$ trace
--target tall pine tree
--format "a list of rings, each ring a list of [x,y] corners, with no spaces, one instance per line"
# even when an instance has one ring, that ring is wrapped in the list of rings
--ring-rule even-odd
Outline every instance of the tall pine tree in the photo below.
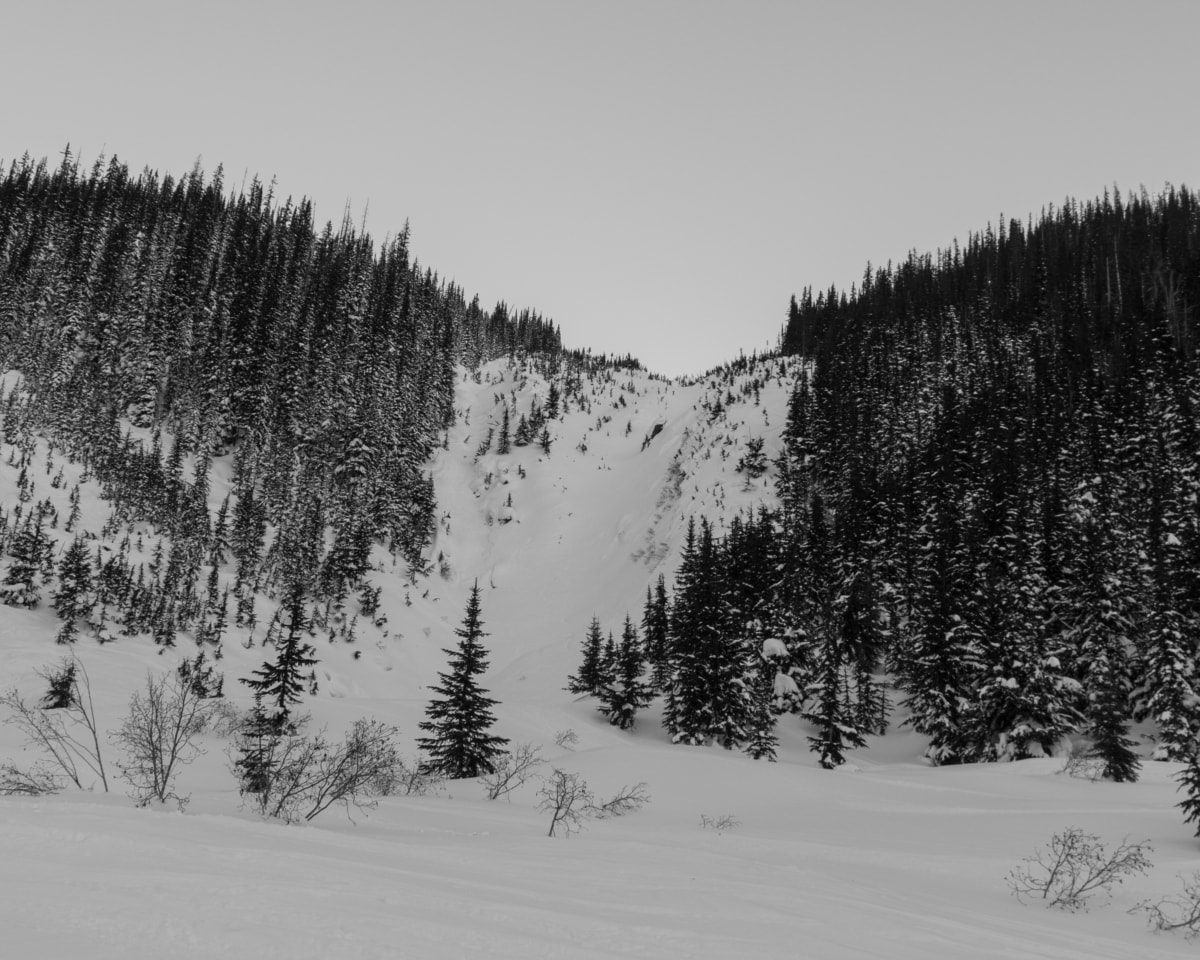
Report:
[[[418,747],[428,755],[422,766],[425,770],[453,779],[474,778],[494,771],[496,760],[505,753],[504,746],[508,740],[488,732],[496,720],[491,709],[498,702],[487,697],[487,690],[479,686],[477,679],[488,667],[487,653],[481,641],[487,635],[482,629],[480,591],[477,581],[472,587],[462,626],[455,631],[460,640],[456,649],[444,651],[449,658],[449,671],[439,674],[440,684],[430,689],[437,695],[426,707],[426,719],[418,726],[429,735],[418,739]]]

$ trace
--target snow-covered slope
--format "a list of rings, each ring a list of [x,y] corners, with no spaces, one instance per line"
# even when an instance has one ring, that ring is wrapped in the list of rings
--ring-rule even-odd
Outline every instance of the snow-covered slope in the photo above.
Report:
[[[373,582],[382,588],[383,627],[361,625],[355,643],[317,641],[319,693],[306,704],[316,725],[338,729],[364,714],[397,724],[410,743],[473,583],[479,582],[492,666],[483,681],[498,701],[498,733],[540,746],[548,764],[580,775],[601,795],[644,781],[652,802],[629,817],[593,822],[571,839],[548,839],[536,781],[493,803],[475,782],[453,783],[436,796],[386,798],[352,823],[333,810],[304,827],[264,823],[240,806],[222,738],[209,736],[206,755],[184,771],[179,786],[193,797],[185,812],[133,808],[118,779],[110,796],[97,791],[34,799],[0,798],[0,956],[167,957],[535,957],[1157,957],[1188,953],[1182,938],[1152,935],[1126,908],[1177,888],[1176,874],[1200,868],[1200,849],[1174,808],[1173,764],[1149,764],[1139,784],[1092,783],[1059,774],[1060,760],[934,769],[920,761],[920,738],[895,731],[833,773],[815,767],[798,721],[784,720],[779,763],[758,762],[723,750],[670,746],[653,707],[631,733],[609,727],[593,705],[562,691],[592,615],[616,632],[627,612],[638,618],[646,589],[661,572],[672,578],[689,515],[703,512],[721,528],[737,511],[772,502],[772,473],[750,484],[734,469],[749,437],[763,436],[773,457],[795,368],[775,360],[726,381],[668,382],[627,370],[600,374],[569,395],[563,417],[550,422],[550,455],[537,444],[478,453],[489,427],[499,433],[505,397],[513,423],[549,393],[546,379],[530,367],[502,361],[459,377],[456,422],[432,464],[440,518],[428,576],[411,583],[381,550]],[[1018,860],[1070,825],[1108,839],[1152,839],[1156,870],[1117,889],[1113,905],[1075,916],[1015,902],[1003,879]],[[187,637],[165,654],[146,637],[120,638],[102,648],[85,636],[75,648],[91,674],[101,725],[112,730],[146,671],[170,668],[195,650]],[[0,608],[0,685],[36,698],[45,686],[33,671],[58,659],[55,616],[43,609]],[[65,518],[79,467],[46,460],[44,441],[34,471],[35,499],[51,497]],[[237,679],[262,663],[264,651],[233,630],[220,663],[230,697],[249,702]],[[99,532],[109,514],[94,485],[83,484],[81,528]],[[17,503],[17,473],[0,445],[0,504]],[[29,762],[14,727],[0,727],[0,757]],[[216,505],[228,489],[229,463],[219,463],[211,494]],[[737,824],[721,830],[701,825],[727,816]],[[143,556],[151,556],[155,537],[143,529]]]

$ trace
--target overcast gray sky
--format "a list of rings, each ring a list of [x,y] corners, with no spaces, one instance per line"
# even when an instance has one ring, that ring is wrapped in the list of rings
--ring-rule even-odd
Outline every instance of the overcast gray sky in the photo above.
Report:
[[[1166,182],[1200,186],[1200,0],[988,2],[783,2],[492,0],[291,2],[135,0],[7,3],[0,26],[0,158],[54,155],[69,141],[89,162],[103,150],[130,163],[180,174],[200,158],[208,171],[223,161],[229,185],[247,172],[277,178],[279,195],[312,196],[320,219],[340,220],[346,201],[378,239],[410,221],[415,256],[484,301],[534,307],[559,322],[568,345],[637,355],[662,373],[695,372],[776,341],[792,291],[850,285],[865,267],[948,244],[1000,217],[1023,217],[1069,195],[1090,199],[1109,185],[1157,190]]]

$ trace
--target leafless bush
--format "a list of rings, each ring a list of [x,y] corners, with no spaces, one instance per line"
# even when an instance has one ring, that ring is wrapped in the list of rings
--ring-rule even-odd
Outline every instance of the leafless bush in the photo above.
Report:
[[[740,825],[740,821],[730,814],[710,816],[701,813],[700,824],[703,829],[712,829],[719,833],[723,833],[735,829]]]
[[[1058,772],[1074,778],[1083,779],[1093,782],[1098,782],[1104,779],[1106,767],[1104,759],[1097,756],[1085,754],[1069,756],[1063,766]]]
[[[579,740],[578,734],[572,729],[568,729],[557,731],[555,735],[554,742],[560,749],[571,750],[578,744]]]
[[[644,782],[640,782],[632,787],[623,786],[620,791],[609,800],[594,806],[594,811],[592,815],[599,819],[622,816],[640,809],[644,804],[649,802],[650,798]]]
[[[1144,874],[1153,866],[1145,854],[1153,851],[1148,841],[1130,843],[1125,839],[1111,854],[1095,835],[1087,834],[1077,828],[1070,828],[1053,836],[1048,847],[1026,858],[1009,874],[1007,881],[1014,896],[1023,902],[1027,899],[1044,901],[1047,907],[1055,906],[1070,911],[1086,908],[1089,900],[1098,893],[1108,895],[1112,886],[1123,882],[1127,875]]]
[[[8,715],[3,722],[14,724],[25,735],[26,745],[34,747],[46,754],[52,769],[59,769],[78,789],[85,789],[84,782],[88,771],[97,776],[106,793],[109,788],[104,767],[89,678],[80,660],[73,656],[66,659],[58,672],[47,669],[37,673],[53,687],[65,674],[69,674],[69,683],[65,693],[60,693],[53,707],[34,706],[26,703],[15,688],[0,696],[0,706],[7,708]]]
[[[62,778],[54,773],[53,769],[40,762],[28,769],[23,770],[8,762],[0,763],[0,796],[39,796],[58,793],[62,788]]]
[[[396,728],[371,720],[357,720],[340,744],[330,744],[322,732],[312,737],[254,732],[242,735],[255,738],[247,748],[254,751],[253,779],[249,784],[245,778],[246,765],[234,764],[235,772],[243,777],[243,795],[251,797],[261,815],[290,822],[311,820],[334,804],[341,803],[346,810],[372,808],[384,789],[401,781],[403,765],[395,746]]]
[[[427,770],[419,759],[411,764],[403,758],[398,758],[394,768],[380,770],[378,775],[365,791],[368,796],[425,796],[436,793],[441,789],[445,782],[444,775]]]
[[[551,812],[552,817],[547,836],[554,837],[560,829],[567,836],[582,829],[582,819],[586,818],[594,807],[594,796],[580,775],[555,768],[538,793],[542,798],[538,808]]]
[[[600,819],[619,816],[635,811],[650,800],[645,783],[639,783],[632,787],[624,787],[608,801],[597,803],[594,794],[580,775],[555,768],[550,777],[545,780],[539,794],[542,798],[538,808],[551,812],[551,821],[547,836],[556,836],[560,830],[566,836],[579,832],[585,819]]]
[[[534,776],[534,770],[544,762],[540,754],[540,748],[528,743],[518,745],[496,761],[493,772],[482,777],[483,782],[487,788],[489,800],[495,800],[502,796],[506,796],[521,786]]]
[[[135,691],[130,700],[129,711],[113,738],[125,751],[125,761],[118,764],[122,776],[132,785],[139,807],[155,801],[163,803],[172,798],[183,805],[187,800],[174,793],[174,781],[181,767],[190,763],[203,752],[194,741],[208,727],[215,701],[204,696],[194,684],[167,674],[155,675],[148,673],[144,690]]]
[[[1179,894],[1156,901],[1146,900],[1134,907],[1131,912],[1142,912],[1147,914],[1149,924],[1157,931],[1169,931],[1182,930],[1186,938],[1190,940],[1200,935],[1200,872],[1195,872],[1188,877],[1180,876],[1182,889]]]
[[[220,738],[225,739],[236,735],[244,729],[249,719],[247,713],[241,710],[227,699],[221,698],[210,701],[212,705],[210,711],[207,715],[207,731]]]

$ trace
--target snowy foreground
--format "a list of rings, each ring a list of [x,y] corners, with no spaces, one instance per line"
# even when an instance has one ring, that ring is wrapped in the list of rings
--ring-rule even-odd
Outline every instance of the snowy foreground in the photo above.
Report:
[[[349,819],[336,807],[305,826],[263,822],[241,804],[225,758],[230,742],[212,735],[179,784],[192,798],[186,809],[136,809],[115,776],[112,789],[34,799],[0,798],[0,957],[159,958],[591,957],[692,958],[1147,958],[1188,955],[1196,949],[1179,935],[1152,933],[1131,906],[1176,892],[1180,875],[1200,869],[1200,845],[1175,808],[1174,764],[1148,764],[1136,785],[1093,783],[1063,775],[1059,759],[935,769],[921,760],[921,738],[896,729],[833,773],[815,767],[799,720],[783,720],[779,763],[758,762],[717,749],[671,747],[652,708],[631,733],[610,728],[589,701],[575,701],[562,690],[592,615],[616,632],[627,610],[638,618],[646,587],[660,571],[670,579],[689,512],[726,516],[770,497],[770,474],[748,490],[734,466],[748,436],[765,435],[771,453],[785,410],[787,378],[765,385],[760,407],[747,400],[712,422],[700,403],[715,392],[627,375],[595,386],[591,411],[573,410],[559,423],[550,458],[533,445],[506,457],[474,455],[502,396],[516,390],[520,410],[540,386],[496,363],[479,385],[464,377],[458,400],[464,414],[433,466],[442,520],[430,557],[440,568],[413,588],[379,555],[385,627],[364,626],[354,644],[317,639],[319,693],[307,704],[315,726],[338,732],[358,716],[372,716],[400,727],[407,753],[472,582],[478,577],[493,666],[484,680],[499,701],[497,733],[541,746],[546,765],[581,775],[600,797],[644,781],[652,802],[626,817],[588,822],[578,836],[549,838],[536,782],[491,803],[477,782],[451,783],[434,796],[386,798]],[[1017,902],[1004,878],[1026,856],[1072,825],[1109,842],[1150,840],[1155,867],[1075,915]],[[164,670],[196,652],[188,639],[162,656],[148,637],[122,637],[102,649],[85,636],[75,648],[90,673],[101,727],[114,729],[147,669]],[[41,696],[36,670],[60,659],[54,614],[44,607],[31,612],[0,607],[0,688]],[[225,643],[226,692],[243,706],[248,700],[238,680],[265,659],[262,647],[234,631]],[[99,531],[108,513],[94,488],[85,492],[83,526]],[[31,762],[12,726],[0,726],[0,758]],[[51,490],[44,476],[34,496],[65,501],[79,469],[66,465],[67,486]],[[15,478],[0,449],[0,502],[14,503]],[[578,742],[557,746],[555,736],[570,729]],[[664,429],[644,450],[643,439],[658,422]]]

